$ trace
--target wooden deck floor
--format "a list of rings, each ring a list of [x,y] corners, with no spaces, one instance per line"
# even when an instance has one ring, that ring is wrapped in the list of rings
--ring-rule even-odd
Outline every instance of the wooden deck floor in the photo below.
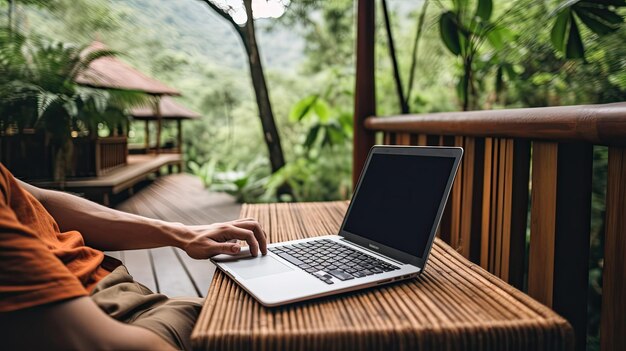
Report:
[[[237,204],[232,196],[222,193],[211,193],[206,190],[198,179],[188,174],[175,174],[160,178],[118,206],[116,209],[149,217],[188,224],[205,224],[236,219],[239,215],[241,206]],[[134,278],[156,292],[160,292],[169,296],[206,296],[215,268],[211,262],[191,259],[180,249],[168,247],[148,250],[134,250],[114,252],[107,252],[107,254],[122,260]]]

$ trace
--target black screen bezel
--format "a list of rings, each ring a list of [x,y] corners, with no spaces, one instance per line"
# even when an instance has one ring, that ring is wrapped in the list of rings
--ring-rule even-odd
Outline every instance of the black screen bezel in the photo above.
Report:
[[[401,262],[423,268],[426,262],[447,202],[460,162],[463,153],[463,149],[459,147],[435,147],[405,146],[386,146],[376,145],[371,148],[358,181],[349,206],[347,210],[338,234],[347,240],[381,254],[395,259]],[[344,229],[353,204],[355,197],[358,193],[365,173],[371,160],[373,154],[387,154],[438,157],[449,157],[455,159],[441,201],[425,248],[420,257],[416,256],[410,254],[349,232]]]

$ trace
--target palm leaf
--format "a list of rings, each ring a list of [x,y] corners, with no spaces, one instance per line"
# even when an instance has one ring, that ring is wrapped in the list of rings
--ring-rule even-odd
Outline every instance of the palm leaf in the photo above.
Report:
[[[38,118],[41,118],[49,108],[52,105],[61,101],[61,98],[56,94],[41,90],[37,95],[37,114]]]
[[[86,70],[92,62],[98,59],[105,57],[111,57],[116,56],[120,53],[114,50],[106,49],[88,50],[84,47],[77,56],[78,59],[70,74],[68,78],[74,80],[75,80],[77,76]]]

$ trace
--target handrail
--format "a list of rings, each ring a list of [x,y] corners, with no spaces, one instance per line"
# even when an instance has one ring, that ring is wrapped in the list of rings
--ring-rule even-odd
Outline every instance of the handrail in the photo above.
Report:
[[[96,142],[100,144],[126,144],[127,142],[127,137],[125,136],[109,136],[107,137],[100,137],[96,139]]]
[[[365,127],[370,130],[407,133],[412,132],[439,135],[458,135],[482,137],[500,137],[538,139],[569,141],[584,141],[596,144],[613,145],[626,145],[626,102],[605,104],[551,107],[455,112],[449,112],[413,115],[404,115],[384,117],[370,117],[365,120]]]

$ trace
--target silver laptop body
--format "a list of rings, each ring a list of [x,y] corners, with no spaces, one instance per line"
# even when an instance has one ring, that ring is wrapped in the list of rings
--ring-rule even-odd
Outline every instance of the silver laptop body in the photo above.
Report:
[[[374,146],[370,151],[351,201],[338,234],[270,244],[266,256],[251,257],[245,247],[237,256],[217,255],[212,260],[216,265],[263,305],[276,306],[375,286],[416,277],[424,268],[446,204],[463,152],[461,148],[445,147]]]

